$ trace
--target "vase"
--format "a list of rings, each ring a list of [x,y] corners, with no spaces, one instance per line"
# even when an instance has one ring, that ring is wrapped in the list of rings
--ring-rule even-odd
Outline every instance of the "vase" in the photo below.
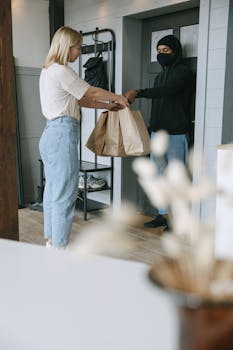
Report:
[[[166,272],[161,263],[158,269],[158,260],[152,267],[149,272],[149,276],[151,281],[164,292],[168,293],[177,310],[177,319],[179,323],[179,344],[176,344],[176,348],[180,350],[233,350],[233,294],[231,299],[223,299],[219,298],[214,300],[203,297],[191,291],[185,291],[178,288],[175,281],[171,288],[168,283],[168,276],[172,276],[174,270]],[[166,268],[171,267],[173,265],[169,260],[169,264],[166,264]],[[163,283],[161,277],[166,276],[166,283]],[[188,282],[185,286],[189,286]]]
[[[233,305],[221,305],[221,301],[219,303],[205,305],[204,303],[194,307],[178,304],[177,308],[179,323],[180,334],[179,335],[179,350],[233,350]]]

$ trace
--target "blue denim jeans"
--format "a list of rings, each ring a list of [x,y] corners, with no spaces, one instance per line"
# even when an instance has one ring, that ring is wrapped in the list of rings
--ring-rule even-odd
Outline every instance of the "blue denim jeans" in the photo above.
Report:
[[[155,162],[157,169],[159,175],[163,175],[166,167],[167,167],[168,163],[173,159],[177,159],[184,163],[185,163],[187,158],[188,152],[188,145],[187,138],[186,134],[181,134],[175,135],[169,134],[169,142],[167,151],[165,155],[161,157],[156,156],[155,154],[151,154],[151,159]],[[167,214],[167,209],[165,208],[157,208],[156,216],[158,213],[161,215]],[[156,136],[156,132],[152,132],[151,134],[151,138],[155,138]]]
[[[65,246],[68,242],[74,216],[75,207],[78,191],[79,164],[78,153],[78,149],[79,121],[69,116],[63,116],[48,121],[46,126],[40,139],[39,146],[41,157],[44,165],[45,179],[45,186],[43,199],[44,219],[44,234],[45,238],[51,240],[53,246]]]

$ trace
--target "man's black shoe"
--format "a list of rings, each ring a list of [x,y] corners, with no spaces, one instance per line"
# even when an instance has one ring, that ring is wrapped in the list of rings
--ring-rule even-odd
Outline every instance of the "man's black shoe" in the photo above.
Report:
[[[164,226],[168,227],[166,226],[168,226],[168,222],[167,222],[166,218],[159,214],[158,214],[155,219],[152,220],[148,222],[144,223],[144,227],[149,228],[154,228]]]

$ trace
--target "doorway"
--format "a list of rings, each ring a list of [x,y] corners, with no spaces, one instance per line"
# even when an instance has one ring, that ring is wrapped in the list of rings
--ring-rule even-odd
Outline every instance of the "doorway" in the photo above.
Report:
[[[123,91],[134,88],[148,88],[152,87],[156,76],[160,71],[161,67],[158,63],[156,57],[156,43],[162,37],[168,34],[173,34],[181,41],[183,48],[184,62],[193,72],[195,79],[197,68],[197,43],[198,35],[199,7],[195,6],[194,8],[162,14],[156,16],[144,18],[125,18],[124,22],[123,45],[123,51],[124,55],[123,64]],[[138,183],[135,175],[132,170],[132,159],[127,158],[122,160],[122,198],[132,201],[137,207],[138,211],[147,215],[154,216],[155,208],[151,204]],[[151,106],[151,100],[147,99],[138,99],[131,108],[139,108],[141,111],[147,126],[149,125]],[[190,131],[190,144],[194,144],[195,108],[195,90],[190,108],[190,113],[192,121]],[[131,68],[129,70],[129,63]]]

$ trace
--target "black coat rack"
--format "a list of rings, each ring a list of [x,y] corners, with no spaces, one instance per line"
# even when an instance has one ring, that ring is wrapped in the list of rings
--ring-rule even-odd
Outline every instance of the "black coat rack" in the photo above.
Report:
[[[95,31],[85,32],[84,33],[81,31],[83,38],[90,36],[94,43],[89,45],[83,44],[82,47],[82,55],[94,53],[96,57],[100,52],[107,52],[108,56],[107,65],[108,63],[108,83],[109,91],[115,92],[115,36],[114,32],[110,29],[102,29],[96,28]],[[84,220],[87,220],[87,193],[91,191],[89,191],[87,187],[87,174],[89,173],[105,171],[110,171],[110,185],[102,190],[110,190],[110,201],[113,202],[113,159],[111,156],[111,165],[98,164],[98,158],[95,154],[95,159],[94,163],[88,162],[82,160],[82,122],[80,124],[80,172],[84,174],[84,188],[82,192],[83,202]],[[98,35],[104,33],[109,33],[111,38],[109,41],[100,41]],[[79,59],[79,74],[81,77],[82,69],[82,59]],[[95,126],[97,122],[97,110],[95,110]],[[82,115],[80,120],[82,121]],[[90,192],[96,191],[94,190]]]

